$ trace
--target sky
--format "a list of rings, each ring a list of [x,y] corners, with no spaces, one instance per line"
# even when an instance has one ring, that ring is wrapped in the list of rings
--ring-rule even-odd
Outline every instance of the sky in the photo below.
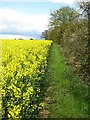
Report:
[[[50,16],[50,13],[54,11],[55,10],[59,9],[60,7],[67,6],[73,7],[75,4],[77,0],[0,0],[0,38],[6,37],[13,38],[17,37],[22,37],[28,39],[26,38],[31,38],[31,37],[36,39],[40,39],[41,34],[44,30],[48,29],[48,25]]]

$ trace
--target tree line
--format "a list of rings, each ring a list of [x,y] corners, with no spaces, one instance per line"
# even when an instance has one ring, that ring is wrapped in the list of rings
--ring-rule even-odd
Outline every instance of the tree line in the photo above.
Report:
[[[86,2],[81,2],[77,3],[77,9],[72,8],[68,6],[64,7],[62,7],[59,9],[52,12],[51,15],[49,22],[48,29],[43,32],[42,33],[42,38],[52,40],[56,43],[60,45],[62,51],[67,60],[67,64],[70,65],[74,72],[75,72],[80,76],[82,77],[85,82],[89,84],[90,82],[90,1],[84,1]]]

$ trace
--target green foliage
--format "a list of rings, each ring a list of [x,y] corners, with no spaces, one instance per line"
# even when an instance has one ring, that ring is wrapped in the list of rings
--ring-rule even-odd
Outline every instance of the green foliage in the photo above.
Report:
[[[78,14],[73,8],[67,7],[63,7],[57,10],[52,13],[51,12],[51,17],[49,22],[49,26],[52,27],[58,27],[62,24],[64,24],[74,19],[75,19],[75,18]]]
[[[72,66],[74,71],[80,75],[84,77],[82,78],[86,81],[88,80],[87,71],[86,73],[87,67],[87,56],[88,58],[87,50],[88,38],[88,34],[87,21],[81,21],[83,22],[79,21],[81,22],[77,21],[79,22],[74,22],[70,23],[70,24],[65,31],[65,33],[63,35],[62,42],[63,40],[62,44],[63,48],[62,46],[62,50],[67,59],[69,64]]]
[[[51,13],[51,17],[49,23],[49,29],[44,31],[42,34],[42,36],[46,39],[50,39],[59,44],[61,44],[62,41],[61,40],[63,36],[64,32],[67,27],[68,23],[72,21],[70,20],[75,20],[73,21],[77,20],[76,16],[78,15],[78,11],[77,13],[73,8],[67,7],[63,7]]]

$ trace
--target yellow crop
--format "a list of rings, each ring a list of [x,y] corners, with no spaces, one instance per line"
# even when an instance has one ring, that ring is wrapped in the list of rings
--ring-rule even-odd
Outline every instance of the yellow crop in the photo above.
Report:
[[[47,58],[49,49],[52,43],[52,41],[46,41],[42,40],[37,41],[37,40],[32,41],[28,40],[1,40],[0,42],[2,42],[2,63],[1,67],[2,75],[1,73],[2,81],[2,108],[3,112],[2,116],[10,119],[19,118],[30,118],[32,117],[37,113],[35,112],[43,107],[44,107],[44,103],[41,101],[40,100],[41,84],[43,74],[45,74],[45,70],[47,66]]]

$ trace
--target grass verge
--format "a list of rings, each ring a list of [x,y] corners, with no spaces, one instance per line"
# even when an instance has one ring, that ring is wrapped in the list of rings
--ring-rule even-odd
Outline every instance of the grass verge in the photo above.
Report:
[[[79,77],[75,75],[65,63],[65,60],[60,50],[60,48],[57,44],[53,44],[50,50],[50,54],[48,60],[48,67],[45,75],[45,87],[46,91],[44,95],[45,97],[45,102],[46,106],[45,109],[49,111],[47,112],[48,116],[48,118],[88,118],[88,98],[87,100],[88,92],[88,86],[84,84],[84,83]],[[43,116],[45,117],[45,115]],[[46,114],[46,118],[47,116]]]

